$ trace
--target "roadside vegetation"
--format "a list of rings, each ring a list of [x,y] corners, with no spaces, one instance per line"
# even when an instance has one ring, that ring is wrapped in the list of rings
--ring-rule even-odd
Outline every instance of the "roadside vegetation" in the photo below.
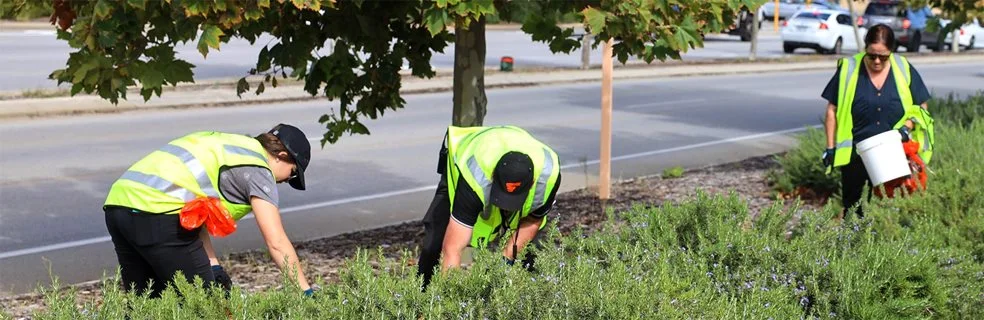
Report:
[[[713,318],[956,318],[984,319],[984,188],[978,187],[984,168],[984,120],[980,118],[984,93],[967,99],[945,98],[932,101],[937,119],[937,149],[927,192],[892,200],[872,200],[864,220],[850,217],[840,223],[830,220],[839,209],[830,204],[819,210],[803,210],[801,206],[780,200],[751,220],[748,205],[738,197],[700,195],[681,204],[650,207],[640,205],[625,211],[612,213],[599,231],[589,233],[578,231],[563,237],[553,227],[540,254],[533,271],[505,266],[496,252],[478,251],[473,265],[436,279],[425,293],[420,291],[411,252],[405,251],[402,259],[387,258],[379,252],[362,251],[348,261],[337,282],[317,281],[321,288],[312,299],[305,297],[287,281],[281,288],[251,294],[236,289],[228,296],[185,284],[172,288],[158,301],[121,292],[113,277],[105,281],[102,301],[77,304],[73,289],[45,291],[45,309],[36,314],[36,319],[159,318],[292,318],[495,319],[518,318],[564,319]],[[789,159],[777,178],[797,163]],[[805,138],[801,148],[812,148],[815,142]],[[803,180],[785,177],[794,186]],[[797,148],[787,154],[808,153]]]

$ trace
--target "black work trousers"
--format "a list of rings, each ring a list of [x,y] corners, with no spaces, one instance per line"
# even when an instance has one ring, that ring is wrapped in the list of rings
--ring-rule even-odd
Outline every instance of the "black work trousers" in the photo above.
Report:
[[[865,186],[869,186],[869,191],[867,197],[869,202],[871,200],[872,192],[870,179],[865,166],[860,156],[852,150],[852,157],[849,164],[841,167],[842,201],[845,214],[853,207],[857,205],[855,212],[858,218],[863,217],[863,210],[860,202]]]
[[[423,276],[423,287],[425,288],[430,282],[440,258],[442,250],[443,242],[451,216],[450,197],[449,199],[447,180],[443,172],[434,197],[425,216],[422,221],[425,228],[425,233],[418,262],[418,275]],[[532,270],[535,257],[533,253],[528,251],[522,263],[527,269]],[[539,245],[540,234],[539,231],[531,242],[535,245]]]
[[[112,239],[121,269],[121,282],[125,290],[134,289],[140,295],[149,289],[152,297],[158,297],[168,284],[173,282],[175,274],[180,271],[190,283],[196,276],[202,278],[206,285],[211,285],[214,279],[209,260],[199,235],[201,229],[187,230],[180,225],[179,214],[152,214],[124,207],[108,206],[104,208],[107,228]]]

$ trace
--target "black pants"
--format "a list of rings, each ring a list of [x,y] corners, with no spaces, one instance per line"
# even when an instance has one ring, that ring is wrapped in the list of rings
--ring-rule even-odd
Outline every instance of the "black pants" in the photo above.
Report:
[[[190,231],[181,227],[178,214],[151,214],[123,207],[108,206],[104,208],[107,227],[113,242],[121,269],[121,280],[125,290],[133,288],[139,295],[150,289],[152,297],[158,297],[168,284],[172,282],[176,272],[180,271],[190,283],[197,275],[209,286],[214,280],[207,254],[199,237],[200,228]]]
[[[921,45],[922,30],[910,30],[909,44],[907,48],[910,52],[919,52]]]
[[[852,157],[849,164],[841,167],[842,199],[842,203],[845,213],[851,208],[857,205],[855,212],[858,218],[864,217],[862,207],[859,202],[862,196],[865,185],[869,186],[868,201],[871,200],[872,193],[870,181],[868,174],[862,160],[858,154],[852,150]]]
[[[425,216],[422,221],[425,228],[425,234],[422,245],[420,256],[418,260],[418,275],[423,276],[423,283],[424,289],[429,284],[441,255],[443,242],[445,235],[451,216],[451,211],[446,176],[442,174],[433,200]],[[522,263],[527,269],[532,270],[535,257],[533,253],[528,251]],[[535,245],[539,245],[540,234],[539,231],[531,242]]]

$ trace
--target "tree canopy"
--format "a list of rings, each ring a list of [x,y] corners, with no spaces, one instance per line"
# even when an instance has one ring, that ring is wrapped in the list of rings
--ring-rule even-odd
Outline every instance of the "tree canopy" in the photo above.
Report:
[[[553,52],[570,53],[582,44],[571,36],[576,30],[559,26],[557,21],[573,13],[595,37],[595,45],[615,37],[614,53],[623,64],[631,55],[649,62],[656,60],[680,59],[680,53],[703,45],[702,34],[718,32],[734,23],[737,10],[743,7],[755,7],[765,0],[528,0],[344,1],[322,0],[102,0],[86,1],[52,0],[52,21],[60,26],[58,38],[67,41],[75,51],[68,56],[66,68],[53,71],[50,77],[61,83],[71,83],[71,93],[95,93],[114,103],[127,98],[127,87],[138,86],[144,101],[161,95],[163,87],[194,81],[194,65],[175,57],[174,45],[192,42],[205,57],[233,38],[242,38],[254,43],[264,32],[276,38],[277,43],[263,44],[252,70],[245,70],[236,92],[262,93],[267,85],[278,86],[278,79],[292,78],[303,82],[306,92],[340,101],[340,107],[322,116],[320,120],[328,128],[321,143],[334,143],[344,134],[369,134],[363,121],[403,107],[405,102],[400,94],[402,66],[407,63],[413,77],[431,77],[436,74],[429,61],[435,52],[442,52],[454,39],[449,26],[465,31],[472,23],[484,23],[484,17],[493,15],[502,20],[519,22],[533,40],[547,43]],[[317,51],[331,45],[331,54],[321,56]],[[261,81],[251,84],[246,75],[260,76]]]

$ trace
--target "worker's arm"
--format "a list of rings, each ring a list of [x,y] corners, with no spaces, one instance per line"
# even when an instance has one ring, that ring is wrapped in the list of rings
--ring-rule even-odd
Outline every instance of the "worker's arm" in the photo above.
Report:
[[[309,290],[310,286],[304,274],[295,250],[291,242],[287,236],[283,227],[279,210],[276,206],[265,200],[252,196],[250,202],[259,228],[269,250],[270,254],[276,265],[280,268],[282,272],[289,272],[295,275],[296,280],[302,290]]]
[[[214,266],[219,265],[219,262],[216,255],[206,228],[202,227],[204,228],[200,228],[199,238],[203,243],[204,248],[210,261],[210,265]]]
[[[826,116],[825,121],[826,145],[828,149],[834,148],[835,144],[836,117],[836,112],[837,106],[831,103],[827,104]]]
[[[450,269],[460,267],[461,261],[461,254],[464,248],[467,247],[471,239],[473,230],[459,222],[451,219],[446,230],[445,237],[442,246],[442,271],[446,271]]]
[[[536,235],[539,229],[539,227],[544,218],[540,218],[529,216],[520,220],[518,239],[518,250],[522,251],[525,247]],[[511,260],[513,259],[513,244],[517,237],[510,237],[503,252],[503,256]]]

